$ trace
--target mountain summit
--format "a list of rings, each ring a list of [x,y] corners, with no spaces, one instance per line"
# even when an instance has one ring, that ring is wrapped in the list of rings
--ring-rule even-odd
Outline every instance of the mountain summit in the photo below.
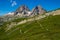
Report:
[[[23,16],[27,16],[36,15],[42,14],[46,12],[42,7],[38,6],[37,6],[34,8],[33,9],[31,12],[30,9],[25,5],[20,6],[17,10],[16,9],[15,15]]]
[[[37,15],[42,14],[46,12],[39,4],[38,7],[37,5],[34,9],[33,7],[32,13],[35,15]]]
[[[27,17],[36,15],[40,15],[46,13],[46,11],[40,6],[39,5],[33,8],[31,12],[30,9],[25,5],[23,5],[21,6],[14,12],[12,12],[5,15],[10,16],[12,16],[10,15],[14,16]]]
[[[17,9],[15,13],[15,15],[16,15],[25,16],[23,15],[27,16],[28,14],[28,12],[30,12],[29,8],[25,5],[23,5]]]

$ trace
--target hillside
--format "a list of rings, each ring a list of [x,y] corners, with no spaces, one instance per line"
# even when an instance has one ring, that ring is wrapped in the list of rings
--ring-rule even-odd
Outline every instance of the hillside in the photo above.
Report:
[[[52,15],[49,16],[42,19],[37,20],[24,23],[25,24],[17,25],[9,30],[5,32],[6,28],[5,30],[5,26],[1,25],[4,27],[0,27],[0,40],[60,40],[60,18],[59,20],[60,16],[60,15],[50,16]],[[15,22],[16,22],[16,21],[15,20]],[[6,23],[5,24],[6,26]]]

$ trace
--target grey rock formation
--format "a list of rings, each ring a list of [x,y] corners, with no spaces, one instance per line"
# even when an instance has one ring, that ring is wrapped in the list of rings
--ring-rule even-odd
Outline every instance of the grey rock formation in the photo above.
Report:
[[[36,15],[43,14],[46,12],[41,6],[35,6],[37,7],[33,8],[32,13],[32,15]]]
[[[15,13],[15,15],[21,15],[19,16],[23,15],[21,16],[26,15],[26,17],[29,11],[30,11],[26,5],[23,5],[17,9]]]
[[[9,16],[14,16],[23,17],[27,17],[37,15],[44,14],[46,12],[41,6],[37,6],[34,8],[33,9],[31,12],[30,9],[25,5],[20,6],[15,12],[12,12],[6,15],[8,16],[11,17]]]

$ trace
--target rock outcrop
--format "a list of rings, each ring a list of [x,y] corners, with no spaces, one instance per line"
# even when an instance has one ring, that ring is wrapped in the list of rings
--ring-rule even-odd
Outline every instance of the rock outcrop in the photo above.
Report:
[[[15,15],[22,16],[26,16],[37,15],[42,14],[46,12],[42,7],[38,6],[37,6],[34,8],[33,9],[31,12],[28,7],[25,5],[23,5],[17,9],[15,13]]]
[[[8,16],[16,16],[23,17],[27,17],[37,15],[44,14],[46,12],[41,6],[37,6],[34,8],[33,9],[31,12],[30,9],[25,5],[23,5],[21,6],[14,12],[10,12],[7,14],[5,15]]]
[[[33,8],[32,13],[34,15],[44,14],[46,11],[40,6],[35,6],[37,7]]]
[[[23,5],[17,9],[15,13],[15,15],[24,16],[29,16],[30,12],[29,8],[25,5]]]

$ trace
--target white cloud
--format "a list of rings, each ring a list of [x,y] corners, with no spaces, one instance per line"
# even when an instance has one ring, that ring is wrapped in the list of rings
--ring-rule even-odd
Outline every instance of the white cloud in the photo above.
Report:
[[[14,12],[7,12],[9,13],[5,14],[6,15],[14,15]]]
[[[11,4],[12,7],[18,4],[17,3],[17,2],[13,0],[8,0]]]
[[[13,7],[13,6],[17,5],[16,1],[10,1],[12,2],[11,6]]]

